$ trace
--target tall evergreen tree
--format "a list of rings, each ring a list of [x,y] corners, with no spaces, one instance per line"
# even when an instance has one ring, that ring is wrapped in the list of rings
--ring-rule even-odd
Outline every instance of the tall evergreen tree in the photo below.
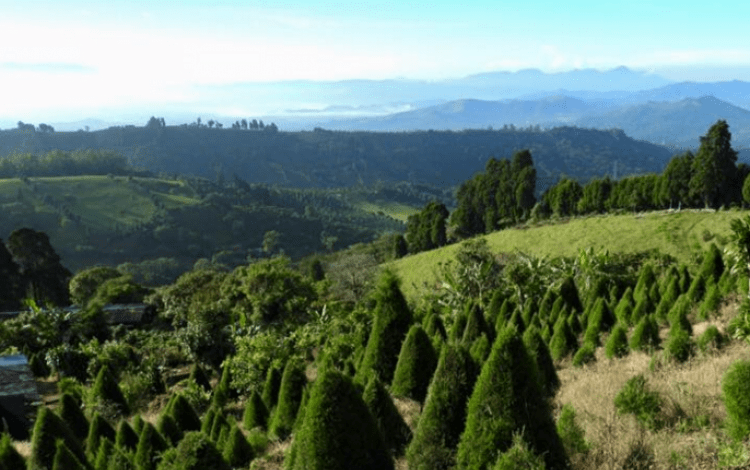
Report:
[[[390,391],[396,396],[408,397],[420,402],[424,401],[431,378],[437,364],[437,355],[429,338],[420,325],[413,325],[403,343],[395,371]]]
[[[701,145],[693,161],[690,188],[692,194],[700,198],[706,207],[716,207],[729,202],[727,196],[732,194],[730,185],[737,170],[736,166],[737,152],[731,147],[731,134],[726,120],[719,120],[708,130],[707,134],[700,138]]]
[[[269,432],[273,435],[283,440],[287,438],[292,431],[300,404],[302,400],[303,390],[307,382],[304,370],[304,365],[298,360],[293,358],[287,361],[282,378],[277,406],[269,426]]]
[[[445,205],[436,201],[431,201],[419,212],[408,217],[406,231],[404,236],[407,242],[408,252],[415,253],[429,250],[443,246],[447,243],[446,228],[446,220],[449,214]]]

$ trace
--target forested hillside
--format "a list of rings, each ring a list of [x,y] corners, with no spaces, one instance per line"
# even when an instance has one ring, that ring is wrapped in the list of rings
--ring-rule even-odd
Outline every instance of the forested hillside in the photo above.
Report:
[[[215,179],[220,175],[230,179],[234,174],[249,182],[271,183],[299,187],[338,187],[383,182],[406,181],[446,188],[455,186],[483,168],[488,157],[506,158],[519,149],[529,149],[533,154],[538,174],[540,192],[564,174],[582,181],[607,174],[617,176],[661,171],[671,156],[670,151],[662,147],[633,140],[620,131],[603,131],[564,127],[544,131],[532,129],[469,130],[460,132],[425,131],[404,133],[340,132],[319,130],[308,132],[292,132],[210,128],[195,124],[190,126],[172,126],[122,127],[92,132],[37,132],[26,130],[8,130],[0,132],[0,153],[6,156],[15,153],[44,153],[50,150],[103,149],[115,150],[127,156],[133,166],[159,173],[195,175]]]

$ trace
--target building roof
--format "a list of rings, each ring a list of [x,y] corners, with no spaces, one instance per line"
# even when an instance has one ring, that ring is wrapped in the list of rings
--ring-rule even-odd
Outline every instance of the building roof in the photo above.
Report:
[[[38,391],[35,379],[29,367],[27,358],[24,354],[0,357],[0,397],[18,395],[23,395],[27,401],[35,402],[42,401]]]

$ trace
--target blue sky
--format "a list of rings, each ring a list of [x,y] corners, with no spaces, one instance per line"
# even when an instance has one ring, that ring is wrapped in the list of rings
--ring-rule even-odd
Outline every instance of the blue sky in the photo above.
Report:
[[[407,78],[438,80],[489,71],[535,68],[550,72],[582,68],[610,69],[621,65],[662,74],[668,79],[706,81],[734,79],[750,80],[750,38],[745,32],[750,14],[750,1],[718,6],[708,2],[635,0],[614,5],[600,1],[467,1],[463,6],[454,1],[353,1],[331,2],[299,1],[262,2],[248,1],[109,1],[105,2],[59,1],[12,2],[0,0],[0,100],[6,113],[21,115],[52,109],[78,109],[82,113],[110,107],[198,101],[195,86],[300,79],[317,80]]]

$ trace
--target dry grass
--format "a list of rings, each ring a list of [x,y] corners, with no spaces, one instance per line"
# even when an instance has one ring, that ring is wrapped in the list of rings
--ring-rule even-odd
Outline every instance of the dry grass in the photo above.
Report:
[[[721,396],[721,379],[732,362],[749,357],[747,343],[734,341],[721,350],[707,354],[700,354],[684,364],[666,363],[652,371],[649,366],[651,355],[640,352],[632,352],[624,358],[612,360],[606,358],[602,348],[597,349],[597,361],[582,368],[575,368],[565,361],[558,372],[562,385],[555,400],[555,408],[559,410],[565,402],[574,406],[578,421],[585,431],[586,438],[594,445],[586,458],[574,459],[576,469],[620,469],[628,454],[638,443],[653,451],[655,468],[674,468],[699,469],[718,468],[718,451],[728,443],[721,430],[721,424],[725,418],[725,411]],[[658,392],[665,401],[660,416],[665,426],[656,431],[644,430],[631,415],[618,415],[613,400],[627,380],[638,374],[644,374],[650,389]],[[735,303],[723,307],[716,319],[695,326],[695,334],[700,334],[711,323],[723,330],[736,311]]]
[[[261,457],[253,460],[250,466],[251,470],[281,470],[283,467],[284,457],[291,444],[291,439],[284,441],[274,441],[269,444],[265,454]]]
[[[406,398],[399,398],[393,397],[393,401],[399,413],[403,418],[405,422],[412,432],[413,434],[416,429],[419,417],[421,413],[421,404],[417,401]]]

